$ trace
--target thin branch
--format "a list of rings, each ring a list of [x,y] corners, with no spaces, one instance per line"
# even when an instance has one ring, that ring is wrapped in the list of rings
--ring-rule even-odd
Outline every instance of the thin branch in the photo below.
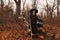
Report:
[[[40,1],[36,0],[36,9],[38,5],[38,2]]]
[[[14,0],[16,4],[17,2],[18,4],[17,0]]]
[[[52,8],[52,11],[54,11],[54,7],[57,6],[55,4],[55,0],[54,1]]]
[[[26,1],[27,0],[25,0],[23,4],[23,10],[26,2]]]

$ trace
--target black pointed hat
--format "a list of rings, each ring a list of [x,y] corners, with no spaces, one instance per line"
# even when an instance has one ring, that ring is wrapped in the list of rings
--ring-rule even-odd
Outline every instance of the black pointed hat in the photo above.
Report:
[[[38,10],[36,9],[32,9],[31,8],[30,13],[33,13],[34,10],[36,14],[37,12],[38,14]]]

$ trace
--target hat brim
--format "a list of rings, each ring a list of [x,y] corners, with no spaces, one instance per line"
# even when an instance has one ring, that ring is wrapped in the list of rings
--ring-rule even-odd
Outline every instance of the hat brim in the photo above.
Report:
[[[34,10],[36,14],[37,12],[38,14],[38,10],[36,9],[32,9],[31,8],[30,13],[33,13]]]

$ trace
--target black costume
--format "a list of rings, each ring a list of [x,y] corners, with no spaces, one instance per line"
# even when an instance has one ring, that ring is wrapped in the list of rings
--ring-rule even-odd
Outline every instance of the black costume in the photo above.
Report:
[[[30,13],[31,25],[31,29],[33,34],[36,34],[38,32],[37,28],[40,27],[44,26],[43,25],[43,21],[37,17],[36,13],[38,13],[38,10],[36,9],[31,9],[30,11],[31,15]],[[34,12],[32,11],[35,11],[35,15],[31,14]],[[38,23],[37,24],[37,22],[38,22]]]

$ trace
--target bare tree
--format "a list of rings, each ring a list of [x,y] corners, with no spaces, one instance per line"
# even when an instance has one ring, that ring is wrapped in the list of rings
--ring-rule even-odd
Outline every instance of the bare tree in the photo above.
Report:
[[[24,9],[26,2],[26,0],[23,0],[23,9],[22,14],[26,13],[25,12],[25,7]]]
[[[47,0],[46,1],[46,9],[45,9],[47,12],[47,17],[48,15],[48,4]]]
[[[33,0],[32,8],[37,8],[38,2],[38,0]]]
[[[59,4],[60,1],[58,0],[57,1],[57,15],[60,16],[59,11],[59,6],[60,2]]]
[[[46,1],[46,6],[44,6],[45,8],[43,9],[47,12],[47,16],[51,17],[51,19],[54,11],[55,9],[56,11],[56,1],[54,0],[53,5],[49,5],[47,1],[47,0]]]
[[[1,0],[1,8],[5,7],[4,6],[4,4],[3,0]]]
[[[55,5],[56,1],[54,0],[54,2],[51,8],[50,13],[51,19],[53,14],[53,13],[56,8],[56,3]]]
[[[24,0],[23,5],[23,10],[26,2],[26,1],[27,0]]]
[[[0,13],[0,17],[2,17],[2,12],[3,14],[2,10],[3,11],[4,4],[3,0],[1,0],[1,4]]]
[[[20,16],[21,8],[21,0],[14,0],[16,4],[16,15],[19,16]]]

